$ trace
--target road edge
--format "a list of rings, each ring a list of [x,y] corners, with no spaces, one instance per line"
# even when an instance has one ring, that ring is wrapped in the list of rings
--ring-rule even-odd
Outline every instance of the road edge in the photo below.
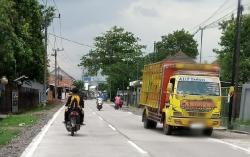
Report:
[[[33,154],[43,138],[52,124],[55,120],[61,111],[63,110],[64,106],[62,106],[62,107],[58,109],[56,113],[55,112],[53,116],[48,122],[41,130],[38,134],[38,135],[35,136],[31,142],[22,153],[20,157],[32,157]]]

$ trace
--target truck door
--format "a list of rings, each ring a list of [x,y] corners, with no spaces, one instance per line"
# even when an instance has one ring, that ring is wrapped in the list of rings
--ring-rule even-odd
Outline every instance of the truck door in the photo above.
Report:
[[[172,84],[172,87],[170,92],[168,93],[167,94],[166,107],[168,108],[172,102],[173,100],[174,95],[175,83],[175,78],[170,78],[170,79],[169,83]]]

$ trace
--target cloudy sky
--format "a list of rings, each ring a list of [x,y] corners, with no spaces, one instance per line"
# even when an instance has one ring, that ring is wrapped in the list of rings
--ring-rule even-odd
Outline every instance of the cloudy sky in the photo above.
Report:
[[[236,9],[236,0],[152,0],[54,0],[58,9],[61,14],[61,34],[60,31],[60,21],[56,18],[49,30],[50,33],[56,34],[83,44],[92,45],[95,37],[108,30],[115,25],[123,27],[128,31],[132,32],[141,39],[141,43],[147,46],[146,53],[153,52],[153,42],[161,40],[161,36],[183,28],[193,33],[197,30],[197,26],[212,15],[220,6],[223,6],[206,24],[213,22]],[[83,70],[77,66],[80,62],[81,56],[88,53],[90,47],[82,46],[67,41],[61,40],[57,38],[55,43],[55,38],[49,35],[49,44],[48,53],[51,54],[53,47],[64,48],[64,51],[58,52],[58,63],[64,70],[77,79],[80,79]],[[218,48],[218,44],[221,33],[217,28],[211,28],[204,31],[202,62],[206,61],[210,62],[215,60],[216,56],[211,49]],[[195,36],[195,40],[200,41],[200,31]],[[54,58],[50,56],[51,66],[52,68],[54,65]],[[250,4],[249,0],[243,0],[244,5],[248,6]],[[49,5],[55,6],[53,0],[47,0]]]

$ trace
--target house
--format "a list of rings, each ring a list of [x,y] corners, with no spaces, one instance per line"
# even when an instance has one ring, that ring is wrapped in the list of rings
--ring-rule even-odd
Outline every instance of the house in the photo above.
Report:
[[[163,61],[176,61],[185,62],[192,63],[196,63],[195,58],[190,57],[188,56],[184,53],[180,51],[180,52],[177,53],[171,56],[166,57]]]
[[[58,99],[65,99],[66,95],[66,93],[74,87],[73,84],[73,83],[75,79],[62,69],[63,68],[58,67],[57,70],[57,93]],[[49,85],[48,100],[50,101],[54,99],[55,97],[55,69],[51,71],[49,75]]]

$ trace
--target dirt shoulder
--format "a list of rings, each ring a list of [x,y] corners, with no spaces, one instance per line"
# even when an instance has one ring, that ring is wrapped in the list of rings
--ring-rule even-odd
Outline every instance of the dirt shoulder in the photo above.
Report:
[[[21,128],[17,136],[10,141],[10,142],[5,145],[0,146],[0,157],[19,157],[32,140],[41,130],[44,125],[51,119],[53,115],[62,105],[62,103],[52,103],[54,104],[49,104],[53,106],[50,106],[45,108],[45,109],[40,108],[27,112],[33,116],[39,117],[36,119],[38,119],[35,124],[25,126],[25,124],[23,123],[19,123],[17,127],[19,127]]]

